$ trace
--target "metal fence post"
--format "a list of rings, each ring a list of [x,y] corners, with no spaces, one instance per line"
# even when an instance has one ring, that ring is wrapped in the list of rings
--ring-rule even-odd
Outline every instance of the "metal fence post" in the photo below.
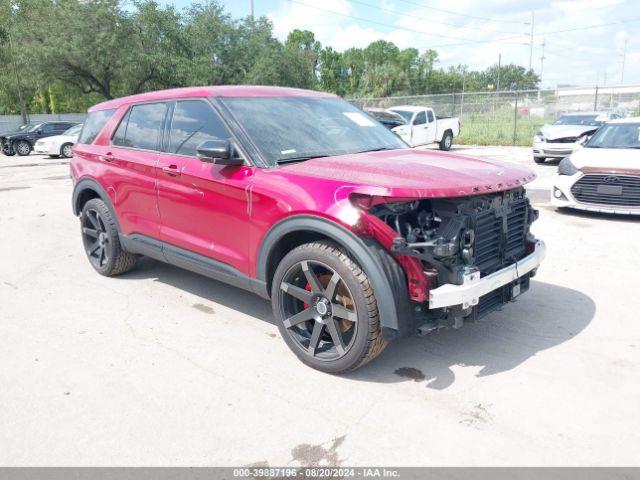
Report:
[[[598,101],[598,87],[596,84],[595,89],[594,107],[594,111],[597,111]]]
[[[515,94],[515,98],[514,117],[513,140],[513,145],[515,146],[516,145],[517,135],[517,122],[518,102],[518,93],[516,90]]]

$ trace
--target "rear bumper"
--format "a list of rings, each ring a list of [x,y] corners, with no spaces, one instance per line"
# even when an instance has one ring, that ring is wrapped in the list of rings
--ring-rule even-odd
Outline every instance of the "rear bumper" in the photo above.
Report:
[[[45,144],[45,145],[40,144],[40,145],[36,143],[33,150],[35,154],[36,153],[42,154],[57,155],[61,153],[56,145]]]
[[[460,305],[464,308],[477,305],[481,297],[489,293],[515,281],[536,269],[544,259],[546,252],[546,247],[543,241],[538,240],[535,245],[534,251],[521,260],[483,278],[479,277],[481,273],[477,271],[466,274],[462,285],[447,284],[431,290],[429,294],[429,309]]]

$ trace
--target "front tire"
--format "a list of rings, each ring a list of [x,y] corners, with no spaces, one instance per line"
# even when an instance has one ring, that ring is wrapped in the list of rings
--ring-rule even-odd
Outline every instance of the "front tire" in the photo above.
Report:
[[[80,215],[81,231],[84,249],[91,264],[98,273],[105,276],[113,276],[127,272],[135,266],[137,256],[123,250],[119,240],[118,229],[109,209],[101,199],[95,198],[86,202]]]
[[[546,160],[546,158],[544,157],[534,157],[534,162],[537,164],[544,164]]]
[[[20,140],[13,145],[13,149],[15,153],[16,153],[20,156],[27,156],[31,153],[32,149],[31,145],[28,141]]]
[[[2,153],[7,156],[14,156],[15,154],[15,153],[10,146],[6,145],[3,145],[2,149]]]
[[[452,145],[453,137],[451,131],[446,131],[443,136],[443,137],[439,143],[439,149],[445,151],[449,151]]]
[[[356,369],[379,355],[388,343],[382,336],[376,299],[366,274],[356,262],[341,248],[330,242],[314,242],[297,247],[284,257],[275,272],[272,287],[272,307],[281,335],[289,347],[303,363],[315,369],[329,373],[341,373]]]

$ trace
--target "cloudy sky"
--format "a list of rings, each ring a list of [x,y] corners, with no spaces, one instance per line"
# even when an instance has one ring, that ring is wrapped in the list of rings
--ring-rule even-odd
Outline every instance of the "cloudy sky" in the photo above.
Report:
[[[377,39],[391,40],[401,48],[416,47],[422,51],[432,47],[439,52],[441,66],[466,64],[473,68],[481,69],[497,62],[498,54],[502,54],[502,63],[515,63],[528,67],[530,54],[529,42],[532,10],[535,14],[532,67],[540,73],[542,50],[545,42],[544,56],[543,85],[572,84],[586,85],[601,84],[617,84],[621,82],[624,45],[628,43],[623,83],[640,83],[640,0],[359,0],[254,0],[255,16],[267,15],[273,22],[276,35],[283,40],[293,28],[310,29],[322,43],[342,51],[353,46],[362,47]],[[233,16],[240,17],[248,14],[250,0],[226,0],[222,2]],[[174,0],[178,6],[183,6],[186,0]]]

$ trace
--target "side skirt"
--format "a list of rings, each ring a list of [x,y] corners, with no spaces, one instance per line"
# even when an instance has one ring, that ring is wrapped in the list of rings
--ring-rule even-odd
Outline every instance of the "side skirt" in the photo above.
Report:
[[[235,268],[229,265],[191,251],[174,246],[143,235],[133,234],[128,236],[120,234],[119,239],[122,246],[127,252],[144,255],[169,264],[174,265],[205,276],[252,292],[264,298],[269,299],[266,282],[247,276]]]

